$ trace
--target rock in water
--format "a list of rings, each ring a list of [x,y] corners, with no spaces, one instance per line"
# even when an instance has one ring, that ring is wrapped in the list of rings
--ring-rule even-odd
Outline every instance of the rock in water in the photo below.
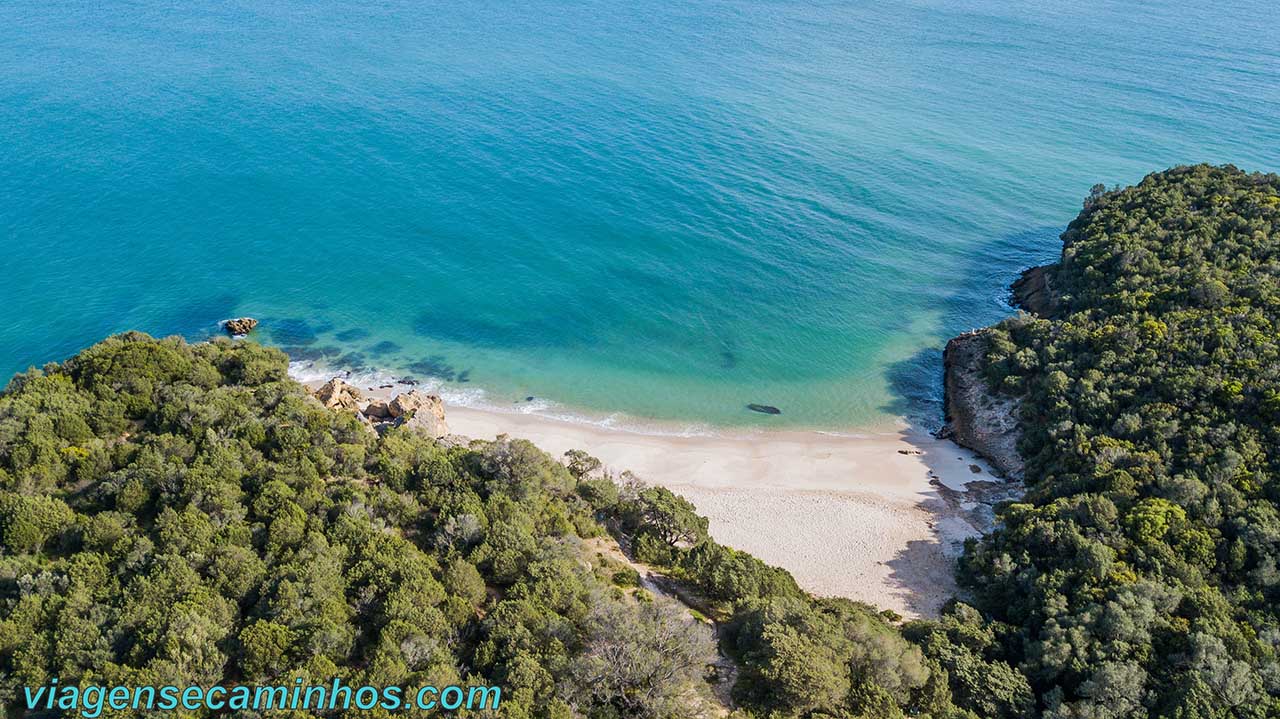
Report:
[[[329,408],[337,408],[353,410],[358,410],[362,396],[359,390],[338,378],[333,378],[315,392],[314,396],[325,406]]]
[[[404,426],[421,431],[436,439],[442,438],[451,433],[446,423],[443,402],[439,396],[420,393],[415,389],[394,398],[388,406],[389,414],[395,418],[395,426]]]
[[[781,410],[779,408],[772,406],[752,403],[747,405],[747,408],[752,411],[772,415],[777,415],[781,414]]]
[[[251,317],[243,317],[232,319],[224,320],[222,324],[224,330],[233,336],[242,336],[246,335],[258,325],[258,320]]]
[[[1056,305],[1056,299],[1052,284],[1053,272],[1057,265],[1044,265],[1030,268],[1022,272],[1020,276],[1011,286],[1012,302],[1014,306],[1042,317],[1049,317],[1053,315]]]

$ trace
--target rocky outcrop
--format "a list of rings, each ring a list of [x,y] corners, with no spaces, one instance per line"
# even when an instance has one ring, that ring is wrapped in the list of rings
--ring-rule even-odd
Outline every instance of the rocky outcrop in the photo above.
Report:
[[[1026,269],[1010,287],[1012,294],[1012,305],[1042,317],[1050,317],[1055,309],[1056,300],[1052,284],[1054,265],[1044,265]]]
[[[394,418],[394,426],[404,426],[427,434],[436,439],[443,438],[450,434],[445,418],[443,402],[439,396],[422,393],[415,389],[395,397],[387,406],[389,416]]]
[[[365,415],[376,421],[392,420],[389,426],[402,427],[422,432],[434,439],[441,439],[449,434],[449,425],[444,420],[444,401],[433,394],[427,394],[413,389],[397,396],[380,408],[377,403],[371,403],[365,409]],[[381,415],[385,406],[385,416]]]
[[[442,439],[450,434],[449,430],[442,417],[432,412],[419,410],[412,413],[398,417],[392,424],[396,427],[404,427],[421,432],[435,439]]]
[[[415,389],[395,396],[389,404],[388,408],[391,418],[397,418],[410,413],[425,406],[437,405],[442,406],[442,402],[438,396],[426,394]]]
[[[331,409],[336,408],[352,410],[359,410],[362,396],[359,390],[338,378],[334,378],[316,390],[314,395],[323,405]]]
[[[444,404],[440,397],[413,390],[397,395],[390,402],[380,399],[364,400],[361,390],[336,377],[314,390],[307,389],[309,394],[327,408],[352,411],[367,429],[381,433],[392,427],[405,427],[423,433],[449,446],[464,446],[470,443],[470,438],[452,434],[445,420]]]
[[[259,324],[258,320],[251,317],[240,317],[242,318],[227,319],[221,323],[224,330],[229,334],[235,337],[247,335],[251,331]]]
[[[988,340],[984,329],[963,334],[950,340],[944,351],[946,423],[939,435],[976,452],[989,461],[993,468],[1007,479],[1022,480],[1024,464],[1017,447],[1021,434],[1018,424],[1019,400],[995,393],[990,388],[982,372]]]

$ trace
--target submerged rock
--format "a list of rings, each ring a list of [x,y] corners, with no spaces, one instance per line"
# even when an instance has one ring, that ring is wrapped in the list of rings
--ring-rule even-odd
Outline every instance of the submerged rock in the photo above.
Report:
[[[259,323],[257,319],[250,317],[243,317],[225,320],[221,323],[223,328],[226,332],[234,337],[242,336],[246,335],[256,327]]]
[[[755,412],[772,415],[777,415],[781,414],[781,410],[775,406],[752,403],[747,405],[748,409]]]
[[[989,386],[982,370],[989,341],[985,329],[966,333],[951,339],[944,350],[945,393],[946,422],[939,435],[972,450],[989,461],[994,471],[1011,479],[1022,480],[1024,464],[1017,447],[1021,434],[1018,418],[1021,403],[1019,399],[996,393]]]

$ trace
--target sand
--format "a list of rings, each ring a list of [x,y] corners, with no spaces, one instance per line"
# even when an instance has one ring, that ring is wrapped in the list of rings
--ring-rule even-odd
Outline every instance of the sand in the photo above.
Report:
[[[582,449],[601,459],[615,474],[627,469],[649,483],[662,485],[688,498],[710,521],[710,533],[719,542],[743,550],[791,572],[802,587],[817,595],[850,597],[910,617],[935,616],[942,603],[955,593],[953,566],[964,538],[978,533],[940,493],[938,483],[957,490],[973,479],[992,480],[988,466],[969,452],[925,433],[908,430],[856,435],[780,431],[741,436],[681,436],[642,434],[528,414],[448,407],[445,415],[452,431],[474,438],[491,439],[500,434],[525,438],[557,457],[570,449]]]
[[[641,433],[531,413],[446,405],[446,419],[452,432],[476,439],[492,439],[501,434],[527,439],[558,458],[569,449],[582,449],[601,459],[607,469],[616,474],[629,470],[650,484],[662,485],[690,499],[709,520],[712,537],[790,571],[802,587],[816,595],[849,597],[909,617],[934,617],[945,600],[955,594],[954,563],[964,539],[979,533],[962,491],[968,482],[993,480],[989,467],[974,455],[948,441],[906,428],[864,433],[777,431],[699,436]],[[373,389],[361,386],[367,396],[386,398],[407,388]]]

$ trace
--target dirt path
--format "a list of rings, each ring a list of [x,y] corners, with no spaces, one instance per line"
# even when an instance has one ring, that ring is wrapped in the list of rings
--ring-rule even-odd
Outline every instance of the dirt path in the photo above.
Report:
[[[725,717],[736,708],[732,695],[732,689],[738,678],[739,670],[737,664],[720,649],[724,638],[722,626],[711,618],[704,601],[685,590],[674,580],[659,570],[649,565],[635,561],[624,552],[617,542],[606,536],[586,541],[587,546],[613,561],[635,570],[640,578],[640,587],[655,595],[671,600],[680,606],[688,620],[711,625],[716,642],[717,652],[714,668],[714,680],[708,683],[718,703],[719,707],[703,707],[701,715],[709,717]]]

